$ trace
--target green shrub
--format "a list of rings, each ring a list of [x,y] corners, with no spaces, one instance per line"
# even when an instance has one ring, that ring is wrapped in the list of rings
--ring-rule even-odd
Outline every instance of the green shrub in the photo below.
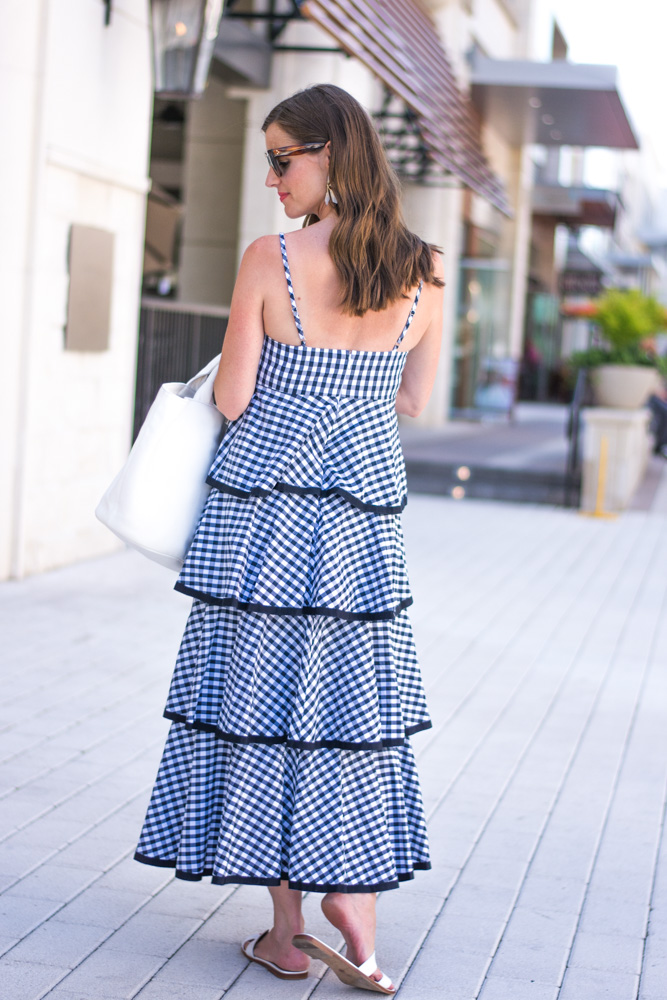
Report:
[[[645,295],[637,289],[626,290],[611,289],[595,301],[596,312],[592,319],[604,336],[607,346],[599,345],[572,354],[567,361],[574,374],[578,368],[593,368],[606,364],[640,365],[656,368],[663,377],[667,377],[667,357],[658,355],[649,340],[654,334],[667,328],[667,317],[665,309],[654,297]]]
[[[637,289],[625,290],[611,289],[596,301],[595,323],[600,329],[612,350],[620,351],[637,346],[644,340],[666,327],[665,308],[652,296],[647,296]],[[618,361],[611,363],[643,363],[640,361]]]
[[[637,343],[626,347],[612,349],[600,346],[592,347],[586,350],[576,351],[568,358],[568,362],[575,370],[581,368],[594,368],[601,365],[612,364],[638,365],[656,368],[663,377],[667,377],[667,356],[661,356],[650,350],[643,348]]]

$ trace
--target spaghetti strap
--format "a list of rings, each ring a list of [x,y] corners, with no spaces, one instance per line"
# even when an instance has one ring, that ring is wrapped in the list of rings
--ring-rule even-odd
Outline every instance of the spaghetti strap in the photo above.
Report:
[[[285,275],[287,283],[291,306],[296,327],[299,338],[302,345],[306,346],[305,336],[298,311],[290,272],[286,248],[284,233],[279,233],[281,252]]]
[[[420,280],[417,292],[405,325],[393,349],[397,349],[402,341],[410,326],[414,317],[423,286],[423,281]]]

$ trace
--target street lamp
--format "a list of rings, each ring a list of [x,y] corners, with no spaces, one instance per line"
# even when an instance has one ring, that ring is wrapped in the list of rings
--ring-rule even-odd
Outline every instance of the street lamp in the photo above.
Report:
[[[224,0],[151,0],[155,88],[156,95],[164,98],[185,100],[202,95],[205,87],[221,18]]]

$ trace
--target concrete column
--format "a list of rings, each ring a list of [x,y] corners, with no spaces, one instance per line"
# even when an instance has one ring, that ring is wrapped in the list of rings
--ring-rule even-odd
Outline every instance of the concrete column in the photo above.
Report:
[[[438,427],[447,422],[449,413],[454,349],[456,340],[456,323],[459,268],[462,239],[462,191],[460,187],[442,188],[405,184],[403,192],[403,207],[408,226],[425,240],[442,248],[445,277],[444,308],[441,352],[436,379],[431,397],[424,411],[416,420],[420,425]]]
[[[265,152],[266,146],[261,126],[267,114],[284,95],[280,96],[273,90],[256,92],[243,91],[247,96],[243,178],[240,195],[240,210],[237,255],[237,267],[246,248],[256,239],[267,234],[294,230],[301,227],[301,220],[293,221],[286,217],[275,192],[265,186],[268,168]]]
[[[516,359],[521,357],[523,340],[527,285],[530,256],[532,213],[533,163],[529,146],[522,146],[514,155],[516,169],[511,190],[511,200],[515,208],[512,259],[512,275],[510,301],[508,347],[510,356]]]
[[[225,85],[217,77],[211,77],[204,95],[188,106],[184,171],[184,221],[180,252],[178,299],[186,303],[218,305],[229,305],[235,278],[239,224],[239,211],[246,109],[244,100],[229,98]]]

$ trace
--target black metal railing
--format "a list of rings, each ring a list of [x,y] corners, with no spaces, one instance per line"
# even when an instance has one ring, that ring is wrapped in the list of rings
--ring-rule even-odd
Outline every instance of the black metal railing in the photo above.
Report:
[[[583,407],[591,404],[591,391],[587,368],[580,368],[578,373],[568,418],[566,432],[569,442],[566,462],[565,479],[565,505],[571,507],[578,507],[580,502],[582,457],[581,452],[581,411]]]
[[[133,435],[134,441],[162,382],[186,381],[220,351],[228,321],[229,307],[199,306],[159,299],[143,298],[141,304],[137,364]]]

